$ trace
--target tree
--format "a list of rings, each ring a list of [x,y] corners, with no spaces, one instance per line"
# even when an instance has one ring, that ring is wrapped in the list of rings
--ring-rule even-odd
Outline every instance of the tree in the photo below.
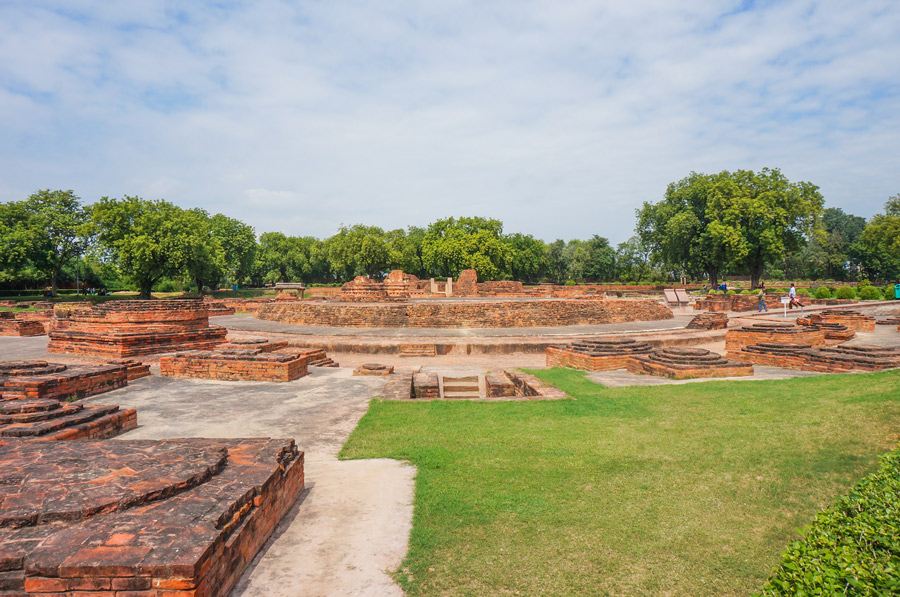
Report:
[[[33,230],[29,225],[29,218],[23,201],[0,204],[0,282],[3,282],[20,278],[22,269],[27,263],[29,247],[35,242]]]
[[[709,221],[708,234],[714,246],[722,248],[728,261],[738,267],[745,268],[750,272],[752,286],[757,287],[765,265],[799,249],[804,243],[805,236],[812,231],[822,213],[823,199],[816,186],[808,182],[791,183],[778,169],[763,168],[758,174],[744,169],[732,173],[724,172],[717,175],[712,185],[708,206]]]
[[[412,274],[420,278],[427,278],[428,274],[422,258],[422,247],[425,235],[425,228],[410,226],[406,231],[399,229],[389,231],[385,234],[385,238],[390,248],[390,267],[394,269],[400,269],[407,273]]]
[[[503,238],[503,224],[499,220],[476,217],[463,217],[456,219],[452,217],[435,221],[428,227],[422,246],[422,259],[427,269],[435,275],[456,277],[463,269],[476,269],[481,280],[496,280],[504,262],[508,258],[507,253],[509,249]]]
[[[62,269],[83,253],[91,241],[91,230],[88,214],[72,190],[38,190],[25,201],[23,206],[27,215],[28,241],[27,257],[33,266],[50,280],[52,296],[57,294],[58,280]]]
[[[546,265],[544,260],[545,246],[543,242],[530,235],[524,235],[520,233],[515,233],[504,236],[508,247],[502,273],[504,277],[528,283],[539,281]]]
[[[616,269],[618,279],[638,282],[650,278],[652,270],[649,258],[649,250],[641,241],[639,237],[633,236],[626,241],[618,245],[616,251]]]
[[[566,247],[566,243],[562,239],[558,239],[546,246],[545,253],[545,260],[547,264],[548,275],[556,284],[561,284],[565,281],[568,268]]]
[[[391,264],[391,247],[383,230],[378,227],[357,224],[351,227],[341,226],[338,233],[327,240],[328,254],[331,269],[343,280],[349,280],[358,275],[366,275],[370,277],[377,277],[388,269]]]
[[[222,250],[223,266],[220,277],[212,281],[218,284],[222,277],[233,283],[241,283],[251,275],[258,246],[253,227],[238,220],[216,213],[209,222],[211,236],[216,239]]]
[[[867,224],[853,250],[860,257],[862,266],[869,278],[885,281],[900,281],[900,194],[889,198],[885,205],[885,213],[875,215]]]
[[[583,244],[586,255],[584,274],[585,278],[594,282],[611,281],[616,279],[616,268],[615,251],[609,244],[608,240],[595,234]]]
[[[139,197],[127,195],[121,199],[104,197],[90,208],[91,217],[99,232],[98,238],[121,272],[131,278],[139,287],[141,299],[150,299],[153,285],[165,277],[173,277],[183,272],[192,258],[197,258],[197,247],[208,241],[197,226],[198,216],[180,208],[164,200],[145,200]]]
[[[676,277],[683,275],[694,278],[701,274],[707,275],[711,285],[715,288],[721,270],[727,265],[727,259],[721,243],[710,233],[710,225],[713,219],[709,206],[714,186],[721,175],[709,175],[692,172],[688,177],[667,186],[664,199],[656,204],[645,202],[638,212],[638,236],[643,244],[650,250],[652,261],[673,272]]]

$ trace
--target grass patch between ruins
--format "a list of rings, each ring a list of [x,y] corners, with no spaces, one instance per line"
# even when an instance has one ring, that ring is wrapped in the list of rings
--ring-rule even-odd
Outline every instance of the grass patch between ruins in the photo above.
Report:
[[[900,423],[900,371],[798,378],[793,380],[720,382],[649,387],[605,388],[570,370],[531,371],[578,400],[503,403],[447,402],[410,403],[375,400],[340,454],[345,458],[391,458],[408,460],[417,466],[414,519],[409,553],[396,577],[408,594],[512,594],[535,595],[582,594],[744,595],[760,590],[787,545],[822,507],[827,507],[879,464],[876,457],[897,446]]]

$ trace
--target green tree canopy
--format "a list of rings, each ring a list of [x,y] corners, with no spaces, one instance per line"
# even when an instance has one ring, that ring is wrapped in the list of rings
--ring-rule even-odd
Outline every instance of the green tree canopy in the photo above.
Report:
[[[182,209],[164,200],[145,200],[139,197],[126,195],[121,199],[104,197],[90,207],[91,217],[98,228],[98,240],[121,272],[131,278],[139,288],[141,298],[150,299],[154,284],[165,277],[174,277],[184,272],[191,260],[196,258],[198,247],[205,247],[208,239],[198,225],[198,213]]]
[[[422,259],[427,269],[435,275],[456,277],[463,269],[475,269],[482,280],[497,280],[507,256],[508,247],[503,237],[503,226],[500,220],[477,217],[462,217],[458,219],[452,217],[435,221],[429,225],[422,244]]]
[[[854,252],[861,257],[867,276],[872,279],[900,282],[900,194],[889,198],[885,205],[884,213],[875,215],[867,224],[854,248]]]
[[[27,215],[26,222],[28,244],[26,254],[28,259],[38,272],[46,276],[50,282],[52,295],[57,295],[58,280],[62,269],[82,254],[88,248],[91,238],[91,226],[87,212],[73,191],[47,190],[38,191],[25,200],[23,207]]]

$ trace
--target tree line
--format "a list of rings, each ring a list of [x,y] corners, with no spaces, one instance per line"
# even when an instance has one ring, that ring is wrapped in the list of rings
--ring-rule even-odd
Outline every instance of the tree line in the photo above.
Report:
[[[853,280],[864,277],[884,281],[900,278],[900,195],[888,199],[884,212],[868,220],[833,207],[826,209],[817,187],[809,182],[791,183],[777,170],[723,172],[712,175],[696,173],[669,185],[661,202],[644,204],[637,212],[636,235],[615,247],[604,237],[547,242],[522,233],[505,233],[501,220],[478,217],[443,218],[423,227],[389,230],[361,224],[342,226],[326,240],[267,231],[258,236],[252,227],[236,219],[197,208],[185,209],[161,199],[149,200],[138,197],[106,198],[85,206],[72,190],[40,190],[22,201],[0,203],[0,286],[5,288],[50,287],[50,293],[78,278],[81,287],[133,288],[147,298],[153,290],[207,289],[225,285],[260,286],[277,282],[342,283],[360,274],[377,278],[396,268],[423,278],[456,277],[462,269],[476,269],[481,280],[517,279],[526,283],[640,282],[707,279],[713,286],[722,276],[749,275],[754,286],[761,277],[778,278]]]

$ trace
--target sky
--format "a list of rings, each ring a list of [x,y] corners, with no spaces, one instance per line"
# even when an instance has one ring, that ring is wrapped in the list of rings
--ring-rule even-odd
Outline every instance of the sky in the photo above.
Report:
[[[602,235],[615,244],[633,235],[636,208],[662,199],[667,185],[696,172],[778,167],[788,179],[818,184],[828,206],[869,218],[900,190],[900,6],[896,0],[821,1],[599,0],[285,1],[175,1],[0,0],[0,201],[20,201],[38,189],[71,189],[88,204],[104,196],[135,195],[225,214],[265,231],[326,238],[345,225],[360,223],[391,229],[421,226],[440,218],[478,215],[502,220],[506,232],[523,232],[548,241]]]

